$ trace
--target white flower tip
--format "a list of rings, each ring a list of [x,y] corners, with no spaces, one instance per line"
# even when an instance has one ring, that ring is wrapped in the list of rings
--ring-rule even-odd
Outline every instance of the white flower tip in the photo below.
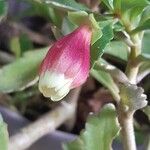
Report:
[[[45,97],[50,98],[51,98],[52,101],[58,101],[65,97],[68,94],[70,90],[70,86],[72,82],[72,79],[66,79],[64,76],[64,74],[60,74],[53,72],[46,71],[43,75],[40,76],[39,83],[39,89],[40,91]]]
[[[40,89],[40,91],[43,95],[45,97],[49,98],[53,101],[58,101],[64,98],[69,92],[69,91],[70,90],[66,91],[61,92],[61,90],[57,91],[56,92],[55,88],[49,88],[45,86],[46,87],[43,86],[38,88]]]

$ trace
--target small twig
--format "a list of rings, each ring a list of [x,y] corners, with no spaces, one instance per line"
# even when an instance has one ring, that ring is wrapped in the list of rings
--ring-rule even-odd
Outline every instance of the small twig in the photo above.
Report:
[[[43,136],[53,131],[63,123],[67,120],[73,117],[76,110],[76,105],[80,89],[76,89],[72,91],[64,100],[58,107],[45,115],[33,123],[24,128],[18,133],[10,138],[9,146],[9,150],[23,150],[31,146],[32,144]],[[65,102],[67,99],[68,101],[69,102]]]
[[[15,58],[11,55],[7,53],[6,52],[0,51],[0,63],[3,64],[9,63],[13,61],[14,59]]]
[[[129,36],[127,32],[123,31],[124,32],[117,32],[116,34],[118,38],[125,42],[127,46],[131,47],[134,46],[134,45]]]
[[[15,28],[21,32],[24,33],[26,33],[31,40],[37,43],[45,45],[49,45],[52,41],[48,38],[43,35],[33,31],[28,28],[22,24],[20,23],[11,22],[10,24]]]

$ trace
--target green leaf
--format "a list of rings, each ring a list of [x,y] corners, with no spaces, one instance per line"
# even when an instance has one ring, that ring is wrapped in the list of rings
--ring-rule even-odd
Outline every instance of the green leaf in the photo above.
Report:
[[[88,13],[84,11],[78,11],[76,12],[68,12],[68,19],[73,23],[77,25],[79,25],[83,24],[84,21],[84,23],[87,22],[88,18]]]
[[[17,58],[19,58],[22,54],[24,52],[28,50],[33,48],[32,42],[30,40],[26,34],[21,34],[20,36],[14,37],[10,40],[10,48],[13,53],[14,53]]]
[[[24,52],[33,48],[33,44],[32,43],[28,36],[25,34],[21,34],[19,38],[20,45],[21,53],[25,53]]]
[[[144,62],[144,64],[143,62],[141,66],[140,66],[137,78],[138,83],[139,82],[145,77],[149,74],[150,74],[150,62]]]
[[[89,9],[85,6],[76,2],[77,1],[71,0],[40,0],[40,1],[45,3],[46,4],[55,8],[57,8],[65,10],[79,11],[80,10],[85,11],[89,11]]]
[[[72,32],[77,26],[72,23],[67,17],[64,17],[62,25],[62,29],[61,30],[63,35],[66,35]]]
[[[13,37],[10,42],[10,48],[13,53],[14,53],[17,58],[20,57],[21,53],[20,42],[19,41],[19,37]]]
[[[3,120],[1,114],[0,115],[0,150],[8,150],[8,140],[9,142],[8,135],[7,126],[5,122]]]
[[[145,7],[149,4],[147,0],[138,0],[140,1],[134,0],[122,0],[122,5],[121,3],[122,9],[121,8],[122,13],[124,13],[130,9],[131,10],[133,8],[143,7],[144,10],[144,6]]]
[[[24,91],[26,90],[16,92],[14,93],[12,99],[12,103],[10,104],[14,105],[18,105],[19,103],[19,108],[21,111],[24,107],[24,105],[25,105],[29,102],[31,98],[39,93],[39,88],[38,90],[37,85],[34,86],[30,88],[31,89]]]
[[[110,74],[110,73],[107,72],[101,69],[95,64],[94,67],[91,68],[90,73],[93,77],[97,80],[112,93],[112,95],[118,99],[118,96],[119,90],[116,84]]]
[[[111,150],[111,145],[113,140],[116,136],[120,128],[119,129],[119,124],[118,124],[116,112],[113,104],[107,104],[102,110],[99,114],[90,116],[87,121],[85,131],[81,132],[80,137],[78,138],[74,141],[64,145],[64,150]]]
[[[142,13],[142,12],[146,7],[147,5],[148,7],[148,1],[146,0],[139,0],[141,1],[133,0],[122,0],[121,6],[121,10],[122,20],[124,20],[124,22],[127,22],[125,23],[131,25],[132,29],[136,27],[137,27],[138,24],[140,20],[140,16]]]
[[[129,24],[130,24],[132,28],[133,29],[138,26],[141,18],[141,15],[143,11],[145,6],[134,6],[136,7],[132,7],[126,11],[123,15],[125,23],[126,21],[128,25]]]
[[[65,14],[61,11],[63,10],[59,10],[54,8],[49,7],[48,10],[49,8],[49,15],[54,25],[60,28],[61,28],[62,22]]]
[[[134,8],[130,9],[130,17],[129,15],[130,19],[130,22],[131,20],[133,24],[135,20],[136,23],[136,18],[138,23],[140,18],[138,19],[137,17],[141,14],[144,9],[144,7],[140,6],[142,7],[138,6],[135,6],[137,7],[132,7]]]
[[[140,64],[145,63],[150,63],[150,54],[142,53],[144,54],[141,54],[136,58],[138,62],[139,60],[139,63],[142,63]]]
[[[40,50],[29,51],[24,54],[23,57],[20,58],[10,64],[9,64],[5,66],[0,69],[0,92],[11,92],[24,89],[26,87],[33,85],[37,80],[38,73],[39,67],[40,64],[45,55],[48,48],[42,48],[44,49]]]
[[[18,16],[20,17],[18,18],[21,18],[25,16],[25,17],[28,16],[32,16],[36,15],[41,16],[47,19],[50,19],[51,18],[50,15],[49,9],[47,5],[44,4],[46,3],[42,3],[38,0],[21,0],[25,2],[25,3],[29,3],[29,7],[26,9],[20,14],[15,14]]]
[[[113,32],[112,26],[113,25],[109,24],[105,26],[104,26],[102,30],[102,37],[99,39],[92,45],[91,50],[91,58],[92,66],[96,60],[103,54],[104,50],[104,49],[108,43],[109,43],[112,38],[113,40],[113,35],[114,37]]]
[[[113,78],[115,82],[120,83],[124,83],[128,82],[128,78],[127,77],[121,70],[105,61],[104,59],[98,59],[100,60],[96,61],[95,66],[94,65],[93,69],[96,65],[97,69],[105,71],[110,74],[112,78]]]
[[[113,10],[113,0],[102,0],[103,3],[111,10]]]
[[[146,54],[142,53],[144,54],[139,55],[135,60],[134,64],[140,67],[139,68],[137,79],[137,83],[139,83],[143,78],[149,74],[150,74],[150,54]]]
[[[113,41],[109,43],[106,47],[104,51],[104,53],[108,54],[112,56],[113,56],[118,59],[118,58],[122,60],[127,61],[128,59],[128,49],[127,45],[123,42],[119,41]]]
[[[125,28],[124,27],[122,23],[118,21],[119,22],[114,23],[113,26],[114,31],[119,32],[124,31]]]
[[[51,32],[52,31],[55,38],[57,40],[63,37],[63,35],[60,29],[55,26],[52,26],[51,28]]]
[[[98,24],[98,23],[95,19],[93,14],[89,14],[89,18],[92,28],[92,39],[91,44],[93,45],[97,40],[101,38],[103,33],[102,33],[101,29]]]
[[[115,12],[120,12],[121,8],[121,1],[123,0],[113,0],[113,4]]]
[[[150,18],[148,19],[144,22],[138,26],[138,27],[131,31],[132,34],[134,34],[141,31],[150,29]]]
[[[146,30],[148,31],[145,31],[142,41],[142,53],[145,53],[150,54],[150,48],[149,44],[150,40],[150,31]]]
[[[0,0],[0,22],[3,18],[3,16],[4,18],[7,12],[8,6],[7,5],[7,1],[5,0]]]
[[[147,20],[148,19],[150,19],[150,5],[147,5],[149,6],[145,8],[144,12],[143,12],[141,17],[140,24],[141,24]]]
[[[135,85],[129,84],[131,83],[127,83],[125,84],[121,84],[120,88],[120,92],[121,102],[125,107],[125,110],[128,111],[135,111],[144,107],[147,105],[146,96],[146,95],[142,93],[144,92],[143,88],[139,87],[138,87]]]
[[[100,28],[96,28],[98,29],[93,29],[92,35],[92,39],[91,44],[92,45],[99,39],[101,38],[102,34],[102,32]]]
[[[70,21],[76,25],[81,26],[79,25],[86,24],[92,27],[92,38],[91,45],[93,45],[102,35],[102,33],[101,28],[100,28],[98,23],[95,19],[93,14],[89,14],[84,11],[80,11],[76,12],[68,12],[68,17]]]
[[[150,35],[150,31],[146,31],[148,32],[145,32],[142,40],[142,54],[144,57],[145,55],[147,59],[145,59],[148,61],[143,61],[145,62],[141,64],[139,69],[138,76],[137,78],[138,82],[142,80],[143,78],[149,74],[150,74],[150,63],[149,58],[147,58],[147,56],[150,57],[150,52],[149,43]]]

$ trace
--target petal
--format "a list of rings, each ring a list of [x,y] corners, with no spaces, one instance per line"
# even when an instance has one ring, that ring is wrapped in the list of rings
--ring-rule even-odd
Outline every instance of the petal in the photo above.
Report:
[[[65,85],[65,86],[58,90],[55,94],[51,95],[51,100],[56,101],[58,101],[65,97],[69,92],[70,90],[70,86]]]
[[[39,81],[39,89],[42,94],[46,97],[48,97],[52,99],[53,100],[59,100],[63,98],[63,97],[67,95],[70,89],[70,86],[73,80],[74,79],[65,78],[64,74],[62,74],[54,72],[47,71],[42,74],[41,75]]]

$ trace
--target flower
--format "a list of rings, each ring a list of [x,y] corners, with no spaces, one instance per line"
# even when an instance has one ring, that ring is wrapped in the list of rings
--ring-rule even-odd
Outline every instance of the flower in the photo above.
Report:
[[[65,36],[56,42],[49,50],[40,67],[39,88],[40,92],[46,97],[48,97],[52,99],[50,100],[56,101],[60,100],[67,95],[70,90],[74,88],[79,86],[85,82],[87,78],[89,73],[90,61],[90,44],[92,32],[90,27],[85,25],[83,25],[78,28],[71,33]]]

